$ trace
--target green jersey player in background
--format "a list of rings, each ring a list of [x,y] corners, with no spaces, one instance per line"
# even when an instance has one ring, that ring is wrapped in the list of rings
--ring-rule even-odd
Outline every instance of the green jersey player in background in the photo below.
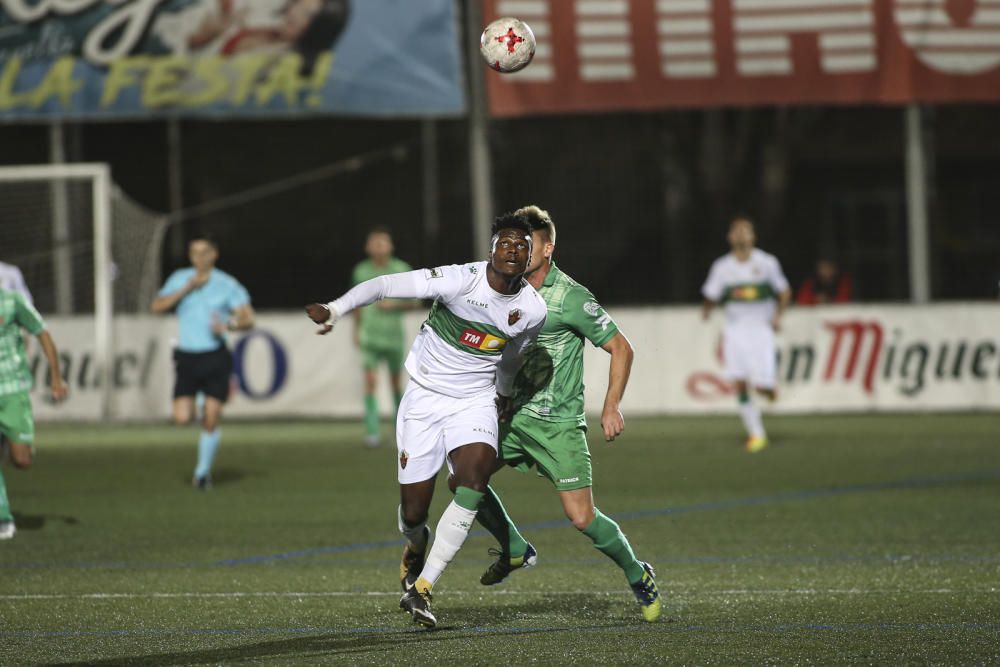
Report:
[[[33,374],[27,357],[22,329],[37,337],[48,364],[52,399],[58,402],[66,397],[67,391],[61,376],[57,349],[38,312],[22,294],[0,288],[0,440],[9,445],[11,464],[20,469],[28,469],[33,461],[34,423],[29,393],[33,383]],[[0,539],[9,539],[14,536],[16,528],[9,504],[2,472],[0,472]],[[6,447],[0,446],[0,453]]]
[[[379,412],[376,398],[377,370],[382,361],[387,365],[394,401],[394,410],[398,410],[402,395],[401,378],[406,347],[402,322],[402,312],[413,307],[420,302],[387,299],[354,311],[354,342],[358,346],[362,360],[364,383],[365,444],[370,447],[377,447],[380,441],[379,428]],[[394,247],[391,235],[387,229],[378,226],[368,233],[364,250],[369,257],[355,266],[352,275],[352,286],[384,275],[406,272],[413,270],[406,262],[393,256]]]
[[[535,205],[516,210],[531,222],[534,250],[525,277],[546,302],[548,316],[535,344],[526,353],[524,363],[515,380],[513,395],[500,404],[501,440],[499,466],[508,465],[525,472],[533,466],[555,486],[567,517],[597,548],[622,568],[647,621],[655,621],[661,614],[661,602],[651,566],[635,557],[632,547],[616,522],[599,511],[593,500],[591,458],[586,439],[587,426],[584,411],[583,358],[585,339],[611,354],[608,385],[601,420],[604,437],[609,443],[623,432],[625,423],[619,407],[631,369],[634,352],[628,340],[588,290],[559,269],[552,260],[557,232],[549,214]],[[483,575],[480,582],[487,586],[502,582],[513,569],[534,565],[537,552],[520,534],[493,489],[488,487],[476,518],[500,541],[499,557]]]

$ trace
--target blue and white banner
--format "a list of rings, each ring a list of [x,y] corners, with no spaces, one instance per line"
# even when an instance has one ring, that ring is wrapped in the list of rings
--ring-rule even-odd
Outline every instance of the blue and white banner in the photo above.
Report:
[[[946,304],[919,306],[881,304],[791,309],[777,338],[779,400],[766,410],[778,413],[881,411],[995,410],[1000,401],[1000,311],[994,304]],[[232,417],[312,416],[319,417],[360,417],[362,413],[362,363],[348,322],[327,336],[319,336],[302,313],[259,315],[256,329],[230,340],[235,362],[231,401],[225,412]],[[636,359],[623,406],[626,415],[686,413],[732,413],[737,408],[732,386],[725,380],[719,355],[722,313],[710,324],[702,322],[698,307],[610,309],[610,314],[635,347]],[[117,347],[112,371],[116,414],[124,419],[166,418],[170,413],[172,383],[171,341],[176,335],[176,321],[171,317],[134,316],[118,318],[115,324]],[[57,407],[45,401],[46,364],[36,343],[31,355],[36,381],[33,404],[39,420],[98,419],[101,414],[99,376],[94,360],[94,321],[86,317],[49,317],[45,319],[58,347],[71,396]],[[609,354],[587,344],[585,365],[586,407],[591,414],[600,414],[607,385]],[[415,336],[426,313],[410,312],[404,319],[408,339]],[[392,403],[385,380],[379,382],[380,404],[388,416]]]
[[[105,0],[0,0],[0,119],[153,117],[167,115],[198,116],[291,116],[307,114],[339,114],[363,116],[435,116],[460,114],[465,110],[455,2],[449,0]]]

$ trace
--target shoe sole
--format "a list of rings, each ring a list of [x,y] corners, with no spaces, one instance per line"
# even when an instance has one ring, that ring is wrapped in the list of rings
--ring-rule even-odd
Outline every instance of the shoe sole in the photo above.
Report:
[[[425,628],[434,628],[436,625],[436,620],[433,616],[424,614],[423,612],[416,611],[412,613],[413,618],[413,622]]]

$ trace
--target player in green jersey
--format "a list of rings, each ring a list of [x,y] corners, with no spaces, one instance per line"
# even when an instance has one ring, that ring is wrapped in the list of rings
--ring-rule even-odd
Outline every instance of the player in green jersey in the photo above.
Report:
[[[33,374],[27,357],[22,329],[37,337],[49,367],[52,398],[57,401],[63,400],[68,393],[61,376],[57,349],[37,310],[20,293],[0,288],[0,438],[1,444],[9,444],[11,464],[20,469],[28,469],[33,462],[34,423],[29,393],[33,383]],[[0,540],[14,537],[16,528],[9,504],[2,472],[0,472]]]
[[[354,311],[355,324],[354,340],[361,354],[364,378],[365,444],[370,447],[377,447],[379,443],[379,412],[375,394],[377,381],[377,370],[382,361],[387,365],[396,410],[399,405],[402,395],[401,378],[406,347],[402,323],[402,312],[413,307],[413,302],[390,299],[381,301]],[[355,266],[352,276],[352,286],[382,275],[412,271],[409,264],[393,256],[394,247],[389,230],[378,226],[368,233],[365,248],[368,258]]]
[[[662,609],[652,567],[637,558],[617,523],[599,511],[593,501],[591,459],[586,438],[587,425],[584,413],[583,358],[585,339],[611,354],[609,379],[601,420],[604,437],[610,443],[625,430],[620,404],[632,366],[633,348],[590,291],[560,270],[552,260],[557,232],[549,214],[536,206],[525,207],[514,213],[526,216],[532,224],[534,251],[525,276],[547,303],[548,316],[535,344],[527,352],[511,397],[500,397],[501,442],[499,468],[506,464],[524,472],[534,467],[555,486],[567,517],[602,552],[622,568],[647,621],[656,621]],[[497,559],[481,577],[483,585],[500,584],[512,570],[533,565],[537,556],[534,548],[521,536],[493,489],[488,488],[476,518],[497,538],[501,546]]]

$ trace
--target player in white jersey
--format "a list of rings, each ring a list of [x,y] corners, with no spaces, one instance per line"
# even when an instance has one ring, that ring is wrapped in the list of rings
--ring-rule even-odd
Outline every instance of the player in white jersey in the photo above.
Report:
[[[29,304],[33,305],[33,299],[24,279],[23,274],[16,265],[0,262],[0,288],[15,292],[21,294]]]
[[[704,298],[703,319],[708,320],[714,307],[720,303],[724,303],[726,320],[723,335],[723,356],[727,378],[733,381],[738,398],[741,418],[748,434],[747,451],[756,452],[765,448],[768,443],[759,408],[752,402],[749,387],[773,401],[776,395],[776,353],[774,333],[780,329],[781,319],[791,297],[790,288],[776,257],[754,247],[756,239],[752,221],[745,217],[736,217],[731,221],[728,238],[732,251],[714,262],[702,290]]]
[[[400,487],[399,529],[407,539],[401,569],[414,576],[403,578],[404,594],[399,606],[411,613],[414,621],[428,628],[437,624],[430,608],[432,587],[467,538],[497,459],[498,435],[497,397],[509,398],[522,357],[544,324],[547,311],[543,298],[522,278],[531,255],[532,240],[530,223],[523,215],[507,214],[495,219],[489,260],[385,275],[360,283],[334,302],[307,305],[307,316],[322,326],[319,333],[329,333],[335,321],[353,310],[384,298],[434,298],[434,305],[411,348],[405,366],[411,378],[403,396],[397,416],[398,479]],[[456,495],[437,524],[437,536],[428,554],[429,531],[426,524],[437,475],[445,461],[457,481]]]

